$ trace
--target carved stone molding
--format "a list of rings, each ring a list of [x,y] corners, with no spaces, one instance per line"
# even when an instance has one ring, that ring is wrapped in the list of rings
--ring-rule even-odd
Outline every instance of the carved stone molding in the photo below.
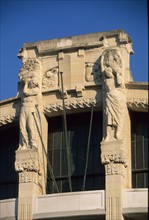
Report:
[[[0,118],[0,126],[1,126],[11,123],[15,121],[18,121],[19,119],[19,112],[16,116],[16,113],[12,113],[14,114],[11,114],[7,115],[1,117],[3,118]]]
[[[37,162],[33,161],[23,161],[25,162],[20,161],[16,161],[15,163],[15,167],[16,171],[21,172],[26,171],[30,171],[39,172],[39,164]]]
[[[125,171],[126,169],[124,168],[126,167],[121,164],[118,164],[112,163],[110,164],[105,165],[105,171],[106,175],[123,175],[121,176],[125,177]]]
[[[10,109],[8,110],[9,107],[7,105],[6,108],[4,105],[4,109],[2,112],[1,110],[0,119],[0,126],[6,125],[7,124],[12,123],[19,120],[19,113],[20,115],[19,108],[19,103],[15,111]],[[82,108],[82,104],[80,105],[79,103],[83,103],[84,108],[87,107],[91,107],[93,104],[97,106],[102,106],[102,102],[101,100],[97,100],[94,98],[90,99],[86,99],[82,97],[80,102],[80,99],[72,99],[68,101],[67,102],[67,106],[65,106],[69,109],[78,108]],[[127,99],[127,107],[133,111],[139,111],[148,112],[148,99],[130,98],[132,99]],[[44,108],[45,113],[48,112],[59,111],[63,110],[62,100],[54,103],[45,105]],[[6,111],[5,112],[5,107],[6,109]],[[10,113],[7,113],[8,112]]]
[[[126,167],[127,167],[128,160],[128,156],[125,150],[124,151],[125,147],[125,146],[123,141],[119,141],[115,140],[116,141],[105,141],[101,142],[101,160],[102,164],[106,165],[109,164],[123,164],[125,168]]]
[[[65,105],[66,109],[72,109],[87,108],[93,106],[101,106],[102,104],[101,100],[97,100],[94,98],[87,99],[83,98],[79,98],[77,99],[69,99],[65,100]],[[44,107],[44,112],[46,113],[55,112],[63,110],[63,105],[62,100],[56,103],[50,104],[49,104],[45,106]]]
[[[114,152],[112,153],[102,153],[101,156],[101,160],[103,164],[119,163],[124,164],[125,167],[127,167],[127,155],[123,152]]]
[[[133,99],[129,99],[128,98],[127,103],[128,108],[136,111],[143,111],[147,112],[148,110],[148,99],[144,99],[132,98]]]
[[[38,184],[38,173],[34,172],[33,174],[33,172],[25,171],[24,172],[20,172],[19,175],[19,183],[26,183],[33,182],[37,184]]]
[[[18,172],[25,172],[23,171],[29,172],[33,172],[40,173],[40,167],[39,163],[38,154],[37,150],[33,150],[29,149],[27,150],[17,150],[16,152],[15,169]]]

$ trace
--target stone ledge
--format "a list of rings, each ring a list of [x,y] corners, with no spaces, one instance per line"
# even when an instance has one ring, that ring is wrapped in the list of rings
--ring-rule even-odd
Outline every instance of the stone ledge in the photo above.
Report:
[[[104,32],[100,32],[89,34],[84,34],[76,36],[72,36],[61,38],[54,39],[41,41],[29,43],[24,43],[23,47],[27,49],[37,48],[39,54],[40,53],[52,52],[57,51],[63,49],[63,50],[77,48],[83,48],[92,47],[103,46],[103,39],[105,38],[116,37],[118,38],[120,43],[131,43],[131,39],[130,38],[124,31],[125,30],[112,30],[114,31]],[[125,40],[123,39],[122,35],[125,35]]]
[[[35,200],[35,207],[33,215],[34,219],[39,219],[44,217],[53,218],[61,217],[80,216],[87,216],[92,215],[90,216],[99,215],[105,215],[105,202],[104,198],[105,198],[104,194],[104,190],[99,190],[101,191],[94,191],[76,192],[68,193],[54,194],[37,197]]]

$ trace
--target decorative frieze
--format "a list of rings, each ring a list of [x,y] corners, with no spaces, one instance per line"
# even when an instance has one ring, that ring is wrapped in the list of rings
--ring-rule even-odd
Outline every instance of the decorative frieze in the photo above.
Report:
[[[148,99],[133,98],[127,100],[127,104],[128,108],[134,111],[140,111],[147,112],[148,110]]]
[[[37,150],[38,149],[29,149],[23,150],[18,149],[16,152],[15,169],[16,171],[20,173],[21,172],[35,172],[39,174],[40,175],[41,175],[40,164],[39,158],[39,154]]]
[[[94,98],[87,99],[83,98],[76,98],[72,99],[69,99],[65,100],[65,108],[68,109],[73,109],[86,108],[90,108],[92,106],[100,106],[102,105],[101,100],[97,100]],[[56,103],[49,104],[45,106],[44,107],[44,111],[45,113],[49,113],[54,111],[55,112],[63,110],[63,105],[62,100]]]
[[[135,111],[139,111],[148,112],[148,99],[147,99],[132,98],[127,100],[127,107],[132,110]],[[0,119],[0,126],[2,126],[19,120],[19,115],[20,113],[18,109],[8,111],[8,106],[7,108],[8,114],[4,111],[2,112],[1,110]],[[55,111],[60,111],[63,109],[62,105],[62,101],[61,101],[54,103],[45,105],[44,108],[45,113],[46,111],[50,112]],[[82,102],[86,103],[84,105],[83,104],[84,108],[92,105],[93,102],[96,106],[101,106],[102,104],[102,100],[97,100],[94,98]],[[67,104],[67,108],[71,109],[75,108],[79,108],[78,102],[73,100],[75,99],[73,97],[72,102],[70,98],[69,101],[70,104]],[[80,96],[80,92],[82,97],[82,94],[81,90],[80,89],[79,91],[77,87],[76,90],[76,91]],[[82,89],[85,90],[85,88]],[[83,97],[83,100],[85,100]],[[82,105],[80,106],[82,107]],[[92,104],[89,104],[90,103]]]
[[[2,126],[13,122],[14,121],[18,121],[19,119],[19,114],[15,115],[17,114],[13,113],[11,114],[9,114],[1,117],[0,120],[0,126]]]
[[[15,169],[17,172],[30,171],[39,172],[40,169],[39,164],[37,161],[34,161],[29,159],[25,161],[20,161],[22,160],[18,161],[16,159],[15,165]]]
[[[104,153],[104,151],[101,155],[101,160],[103,164],[119,163],[124,164],[125,167],[127,167],[127,155],[123,152]]]
[[[122,165],[124,164],[118,164],[113,163],[109,164],[106,164],[105,167],[105,172],[106,176],[109,175],[123,175],[121,176],[125,177],[126,170],[124,166]]]
[[[32,182],[38,184],[38,178],[39,180],[38,175],[38,173],[34,172],[24,171],[25,172],[20,172],[19,175],[19,183],[27,183]]]

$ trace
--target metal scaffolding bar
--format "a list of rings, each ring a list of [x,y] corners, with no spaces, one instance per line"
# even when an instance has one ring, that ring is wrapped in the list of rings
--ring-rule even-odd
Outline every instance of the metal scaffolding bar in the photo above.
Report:
[[[64,123],[65,137],[66,149],[67,159],[68,175],[69,187],[71,193],[72,191],[72,187],[71,176],[70,165],[71,167],[70,160],[70,149],[68,145],[68,141],[67,130],[67,124],[66,115],[66,111],[64,99],[64,94],[63,79],[63,72],[60,72],[61,80],[62,97],[63,103],[63,109]]]
[[[86,159],[85,168],[83,182],[82,190],[84,191],[85,190],[86,178],[88,165],[89,155],[90,141],[92,127],[92,123],[93,115],[94,106],[92,106],[91,111],[90,123],[89,130],[88,141],[87,146]]]

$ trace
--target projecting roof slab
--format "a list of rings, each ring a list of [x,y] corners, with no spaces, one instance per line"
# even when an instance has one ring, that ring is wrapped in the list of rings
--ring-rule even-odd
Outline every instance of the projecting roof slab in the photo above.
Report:
[[[99,32],[90,34],[86,34],[75,36],[73,36],[62,38],[53,39],[30,43],[24,43],[23,47],[27,49],[36,47],[38,49],[38,53],[42,53],[50,51],[52,52],[63,49],[63,50],[67,49],[78,48],[87,48],[97,46],[95,47],[99,46],[100,47],[104,45],[104,42],[106,38],[115,38],[119,44],[124,43],[131,43],[131,39],[130,38],[124,31],[125,30],[112,30],[114,31],[104,32]]]

